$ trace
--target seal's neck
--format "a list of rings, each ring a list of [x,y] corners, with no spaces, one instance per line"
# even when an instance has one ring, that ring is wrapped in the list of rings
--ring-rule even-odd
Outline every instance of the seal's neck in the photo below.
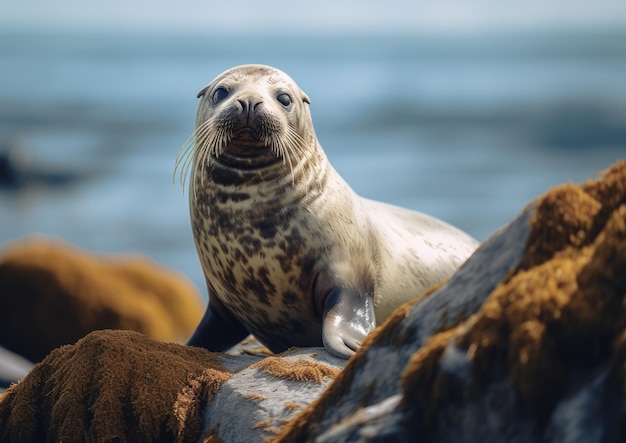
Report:
[[[247,195],[246,200],[250,199],[256,203],[263,203],[264,207],[283,206],[305,199],[312,198],[319,194],[328,174],[328,161],[319,143],[315,139],[308,149],[289,158],[279,156],[267,148],[252,156],[249,149],[226,149],[218,156],[210,156],[205,164],[199,165],[196,173],[192,177],[190,197],[199,201],[233,199],[233,195]],[[197,156],[194,160],[194,166],[199,161]]]

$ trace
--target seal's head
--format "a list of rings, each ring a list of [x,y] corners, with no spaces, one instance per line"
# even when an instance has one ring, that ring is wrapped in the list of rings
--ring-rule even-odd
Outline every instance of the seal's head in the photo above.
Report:
[[[183,162],[181,181],[185,180],[187,171],[191,164],[195,164],[192,176],[196,176],[197,168],[212,161],[224,162],[244,168],[258,168],[279,161],[293,169],[294,158],[299,158],[315,137],[308,107],[310,99],[287,74],[273,67],[262,65],[243,65],[225,71],[199,92],[198,96],[201,100],[198,107],[195,131],[181,150],[177,163],[177,167]]]

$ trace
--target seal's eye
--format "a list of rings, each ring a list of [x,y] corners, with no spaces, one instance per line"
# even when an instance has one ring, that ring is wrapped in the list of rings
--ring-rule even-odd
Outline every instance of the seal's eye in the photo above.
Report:
[[[283,93],[279,95],[278,95],[277,99],[282,105],[286,107],[290,105],[292,102],[291,98],[288,94],[284,93]]]
[[[223,87],[219,87],[214,91],[213,96],[213,101],[214,103],[218,103],[224,99],[228,95],[228,91],[224,88]]]

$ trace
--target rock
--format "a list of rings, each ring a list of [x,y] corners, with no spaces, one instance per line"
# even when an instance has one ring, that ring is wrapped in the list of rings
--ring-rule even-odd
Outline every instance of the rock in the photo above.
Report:
[[[0,442],[62,441],[174,441],[179,442],[258,441],[277,432],[283,420],[294,415],[322,392],[345,361],[329,355],[321,348],[306,349],[265,358],[258,356],[211,353],[204,349],[159,342],[137,332],[104,330],[91,333],[73,345],[67,345],[55,350],[33,369],[26,378],[0,395]]]
[[[384,325],[373,332],[325,394],[286,426],[275,442],[432,441],[589,442],[618,441],[625,423],[624,400],[626,385],[626,163],[618,162],[600,178],[578,187],[570,184],[553,189],[527,207],[516,220],[485,242],[448,282],[421,300],[401,307]]]
[[[208,405],[204,412],[203,435],[212,435],[224,442],[260,442],[273,437],[278,433],[284,424],[305,408],[323,392],[337,375],[346,361],[329,354],[324,347],[287,351],[278,355],[264,358],[239,371],[223,384],[219,392]],[[234,361],[242,361],[247,356],[237,356]]]
[[[139,331],[163,341],[183,341],[189,337],[202,316],[204,304],[198,291],[186,278],[145,258],[137,256],[99,256],[83,251],[57,240],[35,237],[5,246],[0,260],[0,345],[36,363],[56,347],[75,342],[93,330],[102,329],[127,329]]]
[[[19,383],[11,387],[4,393],[0,403],[0,425],[2,441],[153,441],[156,434],[172,439],[183,434],[198,436],[201,429],[200,410],[202,398],[211,398],[222,383],[231,376],[231,372],[219,362],[218,357],[200,349],[158,342],[136,332],[103,330],[91,333],[74,345],[67,345],[53,351]],[[180,441],[196,441],[189,437]]]

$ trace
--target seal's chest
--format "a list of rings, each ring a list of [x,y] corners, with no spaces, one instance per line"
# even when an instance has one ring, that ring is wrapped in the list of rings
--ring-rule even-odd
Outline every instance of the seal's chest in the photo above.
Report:
[[[205,274],[219,297],[225,304],[241,304],[242,299],[256,306],[270,306],[275,304],[292,305],[298,300],[310,298],[314,279],[313,270],[318,252],[306,238],[300,227],[293,225],[280,225],[269,228],[270,224],[266,219],[253,222],[243,219],[244,222],[237,225],[232,224],[226,228],[222,224],[206,226],[202,224],[194,226],[194,235]]]
[[[267,346],[274,351],[295,345],[306,346],[320,345],[321,319],[316,320],[317,316],[313,304],[313,289],[317,251],[310,248],[298,228],[292,227],[285,232],[279,231],[272,237],[264,239],[259,230],[251,231],[246,229],[239,235],[219,236],[205,239],[199,255],[211,290],[246,327],[253,334]]]
[[[300,336],[299,343],[311,345],[318,344],[320,337],[321,319],[315,320],[318,316],[313,305],[313,290],[316,274],[316,262],[323,253],[313,216],[296,205],[289,205],[283,200],[278,207],[275,203],[253,199],[234,201],[230,199],[220,198],[217,193],[205,188],[199,199],[194,202],[197,208],[192,207],[192,224],[194,237],[211,296],[216,296],[246,327],[250,332],[267,335],[271,329],[272,334]]]

